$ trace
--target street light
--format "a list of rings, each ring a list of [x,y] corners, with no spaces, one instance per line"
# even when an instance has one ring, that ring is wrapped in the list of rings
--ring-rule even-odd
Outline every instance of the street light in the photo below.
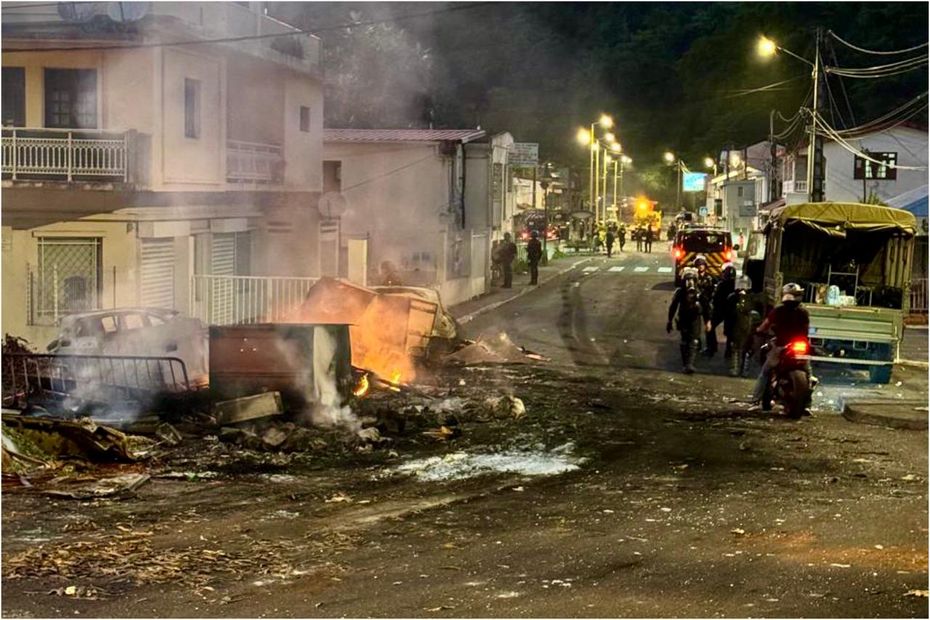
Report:
[[[705,157],[704,162],[705,167],[709,169],[713,168],[717,165],[716,164],[713,158],[709,157]]]
[[[681,208],[681,183],[682,163],[673,152],[668,151],[663,154],[664,161],[669,165],[675,164],[677,169],[676,203],[676,207],[680,212]]]
[[[591,143],[591,135],[586,128],[579,128],[576,135],[576,139],[581,145],[586,146]]]
[[[777,50],[777,46],[774,41],[763,35],[761,35],[757,43],[757,52],[761,57],[766,58],[773,56]]]
[[[812,68],[813,92],[813,102],[811,108],[811,121],[809,131],[807,164],[808,196],[808,202],[820,202],[824,201],[823,188],[823,142],[822,137],[817,131],[817,120],[820,106],[823,96],[820,92],[821,86],[820,74],[821,70],[820,45],[823,32],[818,28],[816,33],[815,50],[815,57],[813,62],[779,45],[768,37],[762,36],[757,42],[757,53],[764,58],[770,58],[778,52],[782,52],[802,62]]]
[[[607,132],[604,137],[604,140],[609,144],[611,144],[616,143],[616,139],[615,135],[611,132]]]
[[[621,153],[622,149],[621,145],[617,142],[613,142],[610,146],[610,150],[616,153]]]
[[[610,116],[606,114],[602,114],[597,124],[602,126],[607,129],[613,128],[613,120]]]

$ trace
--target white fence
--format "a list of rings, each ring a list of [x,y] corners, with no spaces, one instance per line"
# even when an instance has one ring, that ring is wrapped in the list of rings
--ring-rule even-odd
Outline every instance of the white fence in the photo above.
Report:
[[[806,180],[789,180],[783,182],[783,194],[794,193],[807,193],[808,189],[808,184]]]
[[[2,172],[15,180],[19,178],[40,178],[73,180],[77,178],[108,178],[112,180],[127,181],[129,168],[127,160],[128,146],[128,133],[118,137],[104,135],[93,130],[71,130],[32,128],[3,129],[2,140]]]
[[[299,307],[311,287],[319,278],[301,277],[222,276],[216,275],[194,275],[191,280],[190,303],[190,315],[210,325],[246,324],[268,322],[282,322],[288,320],[291,312]]]
[[[284,159],[281,145],[266,144],[231,140],[227,144],[227,181],[231,183],[280,183],[283,179],[283,171]]]
[[[910,312],[913,314],[928,314],[928,278],[920,278],[912,280],[910,290]]]

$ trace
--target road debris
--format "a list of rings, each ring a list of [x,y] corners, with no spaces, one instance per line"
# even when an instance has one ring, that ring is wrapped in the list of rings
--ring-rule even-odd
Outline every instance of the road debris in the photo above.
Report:
[[[928,589],[913,589],[906,592],[903,596],[908,597],[928,598]]]
[[[574,445],[569,443],[550,451],[530,451],[508,450],[495,453],[477,453],[455,452],[442,457],[432,457],[410,461],[394,468],[391,473],[409,474],[426,481],[439,481],[471,478],[484,475],[499,473],[508,473],[529,476],[550,476],[578,470],[585,460],[571,455]]]
[[[280,415],[283,413],[283,404],[280,392],[274,391],[218,402],[214,406],[214,410],[218,424],[227,425]]]
[[[150,474],[126,474],[124,475],[98,479],[91,484],[79,486],[71,490],[48,489],[43,492],[47,495],[58,498],[82,500],[127,496],[131,494],[150,479]]]

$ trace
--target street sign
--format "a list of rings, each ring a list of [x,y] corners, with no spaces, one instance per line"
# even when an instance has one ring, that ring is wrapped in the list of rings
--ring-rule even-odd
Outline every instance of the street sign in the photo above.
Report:
[[[685,192],[700,192],[705,190],[706,178],[706,173],[684,172],[682,178],[682,190]]]
[[[538,153],[539,147],[538,143],[514,143],[509,154],[509,164],[516,166],[534,166],[538,164]]]
[[[706,217],[708,214],[708,208],[705,206],[703,206],[699,208],[699,215],[702,217]]]

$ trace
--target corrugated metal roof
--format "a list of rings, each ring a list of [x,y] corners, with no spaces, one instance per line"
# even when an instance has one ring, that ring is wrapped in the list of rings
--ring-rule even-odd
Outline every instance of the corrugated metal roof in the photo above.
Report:
[[[486,131],[478,129],[345,129],[333,128],[324,130],[324,142],[355,143],[417,142],[435,142],[450,141],[466,143],[486,136]]]

